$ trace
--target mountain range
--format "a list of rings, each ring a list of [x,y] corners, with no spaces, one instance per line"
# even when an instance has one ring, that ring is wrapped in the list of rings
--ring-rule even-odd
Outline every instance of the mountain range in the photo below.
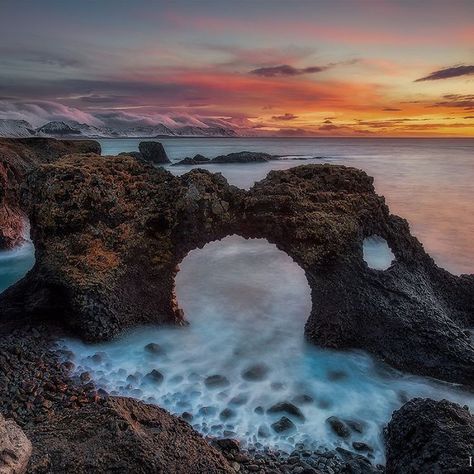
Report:
[[[153,125],[143,125],[122,129],[116,129],[109,127],[98,127],[87,124],[74,121],[51,121],[35,129],[29,122],[24,120],[4,119],[0,119],[0,137],[22,138],[29,137],[79,138],[149,138],[164,137],[168,136],[173,137],[236,137],[238,134],[235,129],[223,127],[202,127],[189,125],[172,128],[160,123]]]

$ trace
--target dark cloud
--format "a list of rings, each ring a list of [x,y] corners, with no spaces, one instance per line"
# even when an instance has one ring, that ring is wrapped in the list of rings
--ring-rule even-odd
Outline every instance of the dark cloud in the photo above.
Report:
[[[474,119],[474,116],[465,116],[464,119]]]
[[[330,124],[334,123],[329,119],[327,119],[322,122],[325,124]]]
[[[295,120],[294,119],[298,118],[298,116],[291,113],[286,113],[283,115],[276,116],[272,116],[273,121],[274,120],[283,121]]]
[[[474,65],[460,65],[458,66],[450,67],[442,69],[435,71],[424,77],[418,79],[414,82],[436,80],[445,79],[462,76],[474,74]]]
[[[387,107],[385,108],[383,108],[382,111],[392,112],[396,112],[401,111],[403,110],[399,108],[395,108]]]
[[[442,100],[430,105],[429,107],[450,107],[463,108],[466,110],[474,110],[474,94],[447,94],[442,96]]]
[[[293,76],[322,72],[328,68],[325,66],[314,66],[303,68],[296,68],[292,66],[288,65],[279,65],[277,66],[263,67],[252,70],[250,73],[256,75],[266,77]]]

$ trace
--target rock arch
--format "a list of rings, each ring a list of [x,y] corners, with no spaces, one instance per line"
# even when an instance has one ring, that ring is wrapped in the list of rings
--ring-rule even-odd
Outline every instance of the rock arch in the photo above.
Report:
[[[397,368],[469,385],[474,379],[474,349],[465,328],[474,320],[474,276],[455,277],[437,266],[410,232],[406,221],[390,214],[383,198],[375,193],[371,178],[358,169],[329,165],[301,166],[284,171],[274,171],[247,191],[232,186],[220,175],[197,169],[179,177],[124,156],[70,155],[53,164],[44,165],[28,176],[23,198],[31,221],[37,260],[35,266],[25,278],[0,297],[0,303],[6,315],[55,319],[89,341],[111,338],[127,327],[145,323],[186,323],[174,297],[174,279],[178,264],[190,250],[231,234],[252,238],[265,238],[292,257],[305,271],[315,303],[305,327],[306,337],[316,344],[337,349],[358,348],[369,351]],[[374,233],[386,239],[396,258],[393,266],[382,272],[368,268],[362,257],[362,240]]]

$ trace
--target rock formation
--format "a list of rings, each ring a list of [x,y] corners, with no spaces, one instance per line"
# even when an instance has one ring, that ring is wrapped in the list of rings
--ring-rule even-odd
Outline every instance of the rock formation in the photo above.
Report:
[[[26,173],[30,171],[41,164],[53,162],[65,154],[74,153],[90,152],[100,154],[100,145],[96,142],[88,140],[68,141],[59,141],[54,139],[36,138],[26,138],[24,139],[0,139],[0,249],[12,248],[23,240],[26,232],[25,223],[25,216],[20,204],[19,190]]]
[[[386,470],[387,474],[408,474],[431,473],[471,473],[473,468],[469,466],[474,449],[474,416],[470,414],[468,409],[444,400],[438,402],[428,399],[417,398],[408,402],[399,410],[394,413],[386,430],[387,458]]]
[[[148,162],[154,164],[163,164],[170,163],[170,161],[163,146],[160,142],[152,141],[148,141],[146,142],[140,142],[139,147],[139,151],[143,159]]]
[[[474,380],[474,349],[465,328],[474,321],[474,277],[468,276],[456,277],[437,267],[410,232],[406,221],[390,214],[383,198],[375,193],[371,178],[361,171],[341,166],[323,165],[302,166],[283,171],[274,171],[248,191],[230,186],[221,175],[195,169],[180,178],[126,156],[108,157],[69,155],[56,162],[42,166],[29,176],[24,191],[24,200],[31,222],[37,260],[34,267],[25,278],[0,296],[0,302],[5,313],[13,317],[24,315],[53,319],[87,340],[103,340],[113,337],[126,328],[141,323],[186,323],[174,295],[174,279],[180,262],[190,250],[231,234],[252,238],[265,238],[292,257],[305,271],[312,293],[313,307],[305,328],[307,338],[315,344],[336,349],[357,348],[366,350],[397,368],[450,381],[472,385]],[[397,259],[386,271],[371,270],[362,259],[363,238],[378,234],[387,240]]]
[[[232,163],[259,163],[266,162],[280,158],[278,155],[272,155],[267,153],[242,151],[228,154],[226,155],[220,155],[212,159],[207,158],[199,154],[195,155],[193,158],[187,157],[173,165],[189,165],[210,164],[217,163],[215,164]]]
[[[0,413],[0,474],[22,474],[26,472],[28,464],[32,451],[32,447],[31,443],[18,425],[12,420],[6,420]]]
[[[102,403],[91,403],[75,409],[66,409],[46,422],[32,429],[30,434],[33,444],[37,447],[31,460],[29,472],[34,473],[108,473],[112,472],[133,473],[168,473],[172,474],[193,473],[226,474],[235,472],[219,450],[214,448],[186,422],[171,415],[161,408],[131,399],[119,397],[109,397]]]

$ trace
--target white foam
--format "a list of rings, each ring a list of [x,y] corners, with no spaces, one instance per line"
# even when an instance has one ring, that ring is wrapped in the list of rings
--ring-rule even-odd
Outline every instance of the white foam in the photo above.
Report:
[[[363,441],[374,447],[375,462],[384,462],[382,428],[390,418],[392,412],[413,396],[429,396],[433,398],[447,398],[463,404],[472,403],[472,397],[447,385],[389,370],[362,352],[335,352],[308,345],[303,339],[303,327],[311,309],[310,292],[304,273],[286,254],[264,240],[247,240],[233,236],[191,252],[182,263],[177,279],[178,300],[191,324],[187,327],[173,328],[140,327],[114,342],[90,345],[76,340],[64,340],[64,345],[75,353],[76,372],[89,371],[98,385],[113,393],[131,396],[155,403],[178,415],[186,411],[195,415],[191,423],[204,434],[237,437],[246,442],[292,450],[298,441],[314,447],[334,448],[338,445],[350,450],[352,441]],[[270,430],[271,436],[267,439],[258,434],[260,426],[268,427],[282,415],[255,412],[260,407],[266,409],[280,401],[291,401],[302,395],[309,395],[315,401],[299,405],[307,421],[299,423],[293,418],[298,431],[285,437]],[[362,421],[365,426],[363,434],[354,433],[348,441],[334,435],[325,420],[331,415]],[[268,369],[268,375],[261,381],[247,381],[241,374],[254,364],[264,364]],[[224,376],[230,381],[228,386],[213,388],[206,387],[205,378],[217,374]],[[155,368],[165,376],[162,384],[155,384],[146,381],[145,375]],[[150,343],[159,344],[164,352],[160,355],[151,354],[143,348]],[[223,421],[219,415],[227,407],[236,415]],[[91,357],[100,352],[103,360],[95,362]],[[235,397],[243,401],[241,405],[235,404]]]
[[[387,270],[395,259],[395,257],[386,240],[377,235],[373,235],[364,239],[363,244],[363,256],[364,260],[370,268],[378,270]]]

